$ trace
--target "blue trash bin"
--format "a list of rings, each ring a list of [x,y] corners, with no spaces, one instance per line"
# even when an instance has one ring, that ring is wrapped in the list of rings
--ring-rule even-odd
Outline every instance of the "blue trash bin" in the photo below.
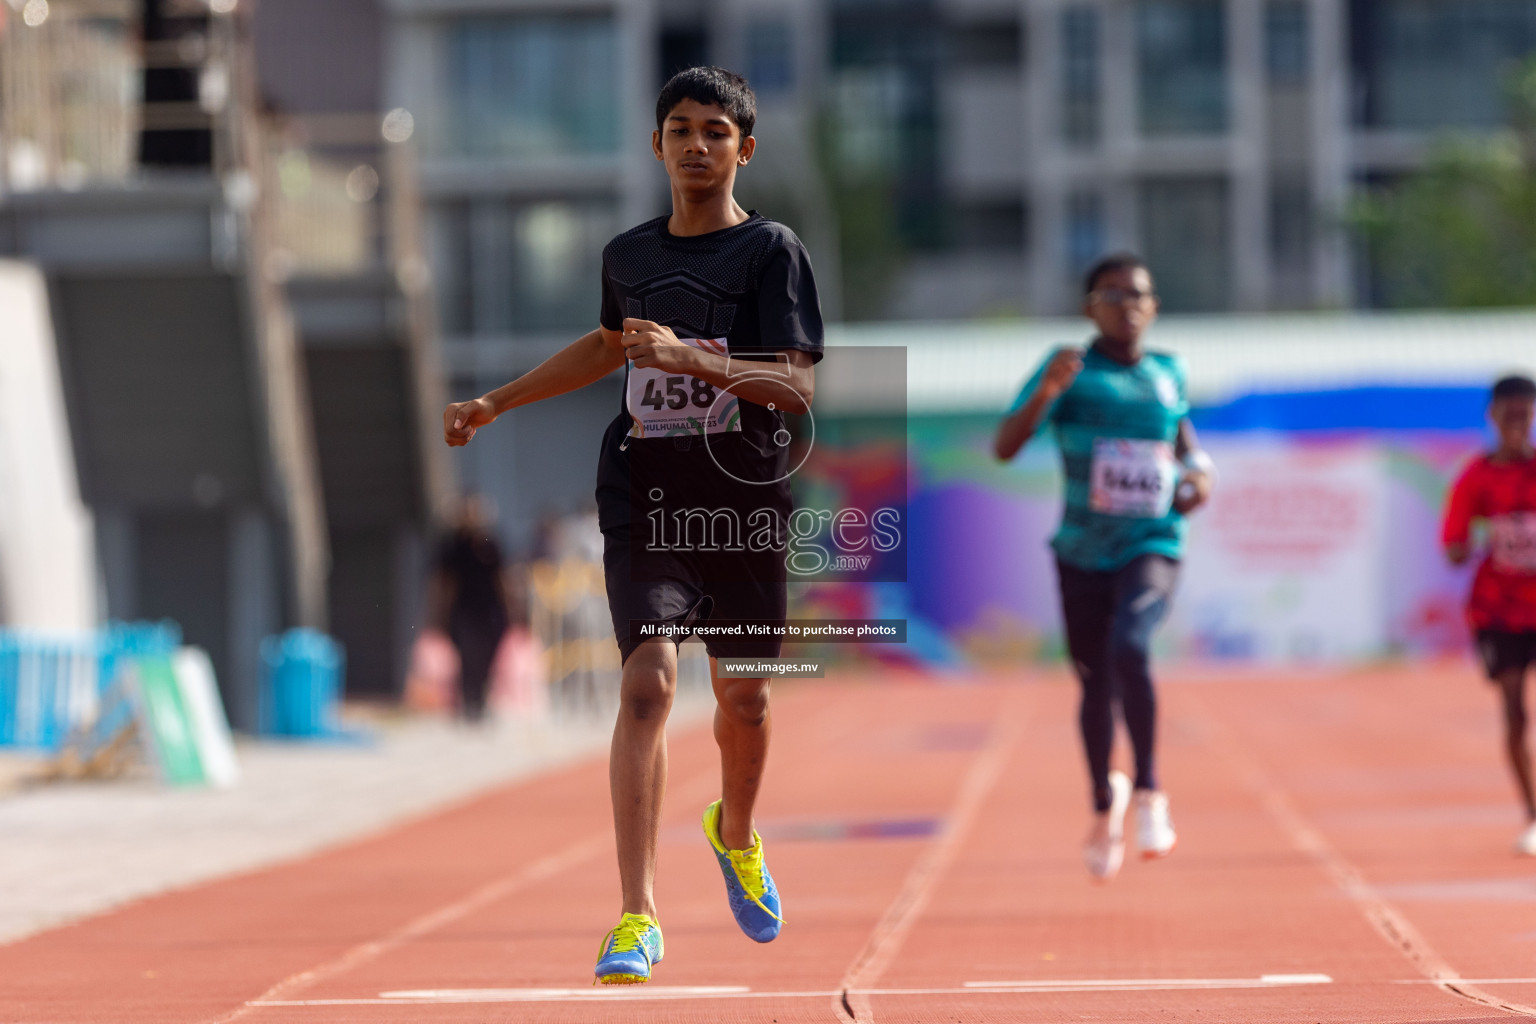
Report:
[[[338,714],[344,658],[342,646],[326,634],[311,629],[297,628],[278,636],[267,637],[261,642],[262,677],[259,726],[261,734],[297,738],[335,737],[342,735]]]

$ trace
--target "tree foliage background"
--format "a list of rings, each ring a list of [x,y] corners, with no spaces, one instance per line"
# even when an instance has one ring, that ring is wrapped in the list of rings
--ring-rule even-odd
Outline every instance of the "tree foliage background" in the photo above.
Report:
[[[1391,185],[1378,188],[1355,204],[1349,217],[1365,243],[1379,303],[1391,307],[1484,307],[1536,305],[1536,58],[1523,64],[1509,80],[1510,129],[1487,139],[1446,139],[1437,144],[1425,168]]]

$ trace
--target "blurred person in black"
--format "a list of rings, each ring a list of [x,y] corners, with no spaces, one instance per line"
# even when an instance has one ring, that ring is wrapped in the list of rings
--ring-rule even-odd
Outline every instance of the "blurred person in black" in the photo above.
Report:
[[[500,643],[510,624],[512,606],[504,572],[505,562],[500,546],[493,535],[494,526],[486,500],[477,494],[464,497],[454,528],[444,537],[437,552],[430,596],[431,623],[445,631],[459,654],[459,712],[467,721],[478,722],[484,717],[491,668]]]

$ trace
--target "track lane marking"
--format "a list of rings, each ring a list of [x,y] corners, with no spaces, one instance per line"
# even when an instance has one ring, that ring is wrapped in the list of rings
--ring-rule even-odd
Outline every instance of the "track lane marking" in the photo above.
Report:
[[[279,1007],[439,1005],[475,1003],[496,1004],[531,1002],[592,1002],[721,999],[796,999],[841,996],[841,991],[754,991],[744,986],[635,986],[620,988],[565,988],[418,990],[380,993],[378,997],[261,1001],[249,1005]],[[985,981],[964,983],[963,987],[865,989],[855,993],[866,996],[1033,994],[1090,992],[1189,991],[1272,988],[1289,986],[1331,984],[1333,979],[1324,974],[1306,975],[1268,975],[1257,978],[1149,979],[1072,979],[1007,982]]]
[[[878,992],[868,987],[886,972],[916,919],[925,910],[935,885],[952,863],[962,840],[969,834],[984,801],[993,788],[1022,732],[1029,711],[1023,695],[1015,689],[1006,693],[997,727],[991,731],[986,744],[972,761],[935,840],[919,856],[897,894],[875,926],[860,953],[852,961],[831,1001],[837,1019],[862,1024],[873,1024],[874,1016],[869,996]]]
[[[1536,1018],[1536,1007],[1501,999],[1475,986],[1488,983],[1462,977],[1395,906],[1388,902],[1352,863],[1309,823],[1294,802],[1238,740],[1233,732],[1196,694],[1186,688],[1183,699],[1218,740],[1218,745],[1296,850],[1314,860],[1354,904],[1374,929],[1424,975],[1424,981],[1451,995],[1476,1004]]]
[[[487,883],[461,899],[420,916],[381,937],[355,946],[340,956],[315,967],[290,976],[272,986],[255,999],[216,1019],[212,1024],[229,1024],[247,1015],[251,1009],[274,1005],[309,1005],[304,1002],[284,1001],[283,996],[342,973],[464,917],[509,895],[593,858],[609,847],[612,841],[611,830],[588,837],[517,871]]]
[[[259,996],[212,1020],[207,1024],[230,1024],[263,1007],[291,1005],[331,1005],[283,998],[295,991],[335,976],[432,932],[532,885],[552,878],[614,848],[613,827],[608,827],[532,864],[487,883],[461,899],[422,915],[377,939],[367,941],[316,967],[294,974],[272,986]],[[719,783],[718,768],[694,775],[670,791],[676,799],[692,799],[700,791],[707,793]]]
[[[1137,979],[1081,979],[1002,981],[974,981],[963,983],[966,989],[1009,989],[1018,991],[1041,990],[1055,991],[1072,990],[1106,990],[1168,988],[1282,987],[1286,986],[1332,984],[1333,978],[1325,974],[1276,974],[1250,978]]]

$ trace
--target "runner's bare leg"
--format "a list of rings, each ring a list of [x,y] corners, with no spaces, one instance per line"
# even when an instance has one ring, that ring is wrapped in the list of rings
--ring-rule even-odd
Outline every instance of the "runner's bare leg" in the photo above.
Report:
[[[667,777],[666,721],[675,696],[677,671],[677,647],[670,639],[658,638],[642,643],[624,663],[621,682],[620,705],[614,732],[610,758],[610,783],[624,912],[657,917],[654,890],[659,825]]]
[[[710,658],[712,684],[717,703],[714,721],[714,735],[721,752],[722,804],[719,822],[721,840],[728,849],[743,850],[752,848],[753,813],[764,769],[771,730],[771,718],[768,705],[769,679],[721,678],[715,659]]]
[[[1501,673],[1496,681],[1501,690],[1506,736],[1506,753],[1515,776],[1528,818],[1536,822],[1536,793],[1533,789],[1531,759],[1526,740],[1527,716],[1523,694],[1525,672],[1523,668],[1513,668]]]

